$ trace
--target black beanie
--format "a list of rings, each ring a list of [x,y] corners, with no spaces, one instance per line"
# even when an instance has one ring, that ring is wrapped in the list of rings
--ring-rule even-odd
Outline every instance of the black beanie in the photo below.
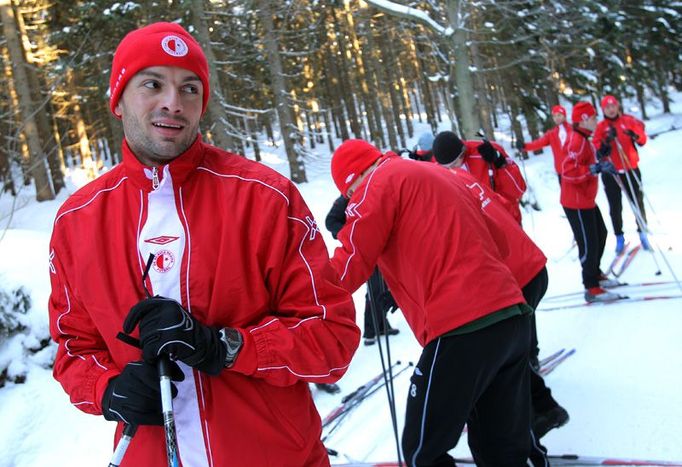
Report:
[[[438,163],[442,165],[451,163],[459,156],[462,151],[464,144],[460,138],[454,133],[450,131],[443,131],[436,136],[433,143],[432,151]]]

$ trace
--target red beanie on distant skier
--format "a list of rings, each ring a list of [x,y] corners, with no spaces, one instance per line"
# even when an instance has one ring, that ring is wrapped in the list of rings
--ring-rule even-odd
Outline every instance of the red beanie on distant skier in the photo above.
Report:
[[[565,118],[567,115],[566,109],[563,106],[559,105],[556,105],[552,107],[551,112],[553,114],[562,114]]]
[[[588,119],[593,116],[597,114],[596,110],[592,104],[588,102],[582,101],[575,104],[572,110],[572,121],[574,125],[580,122]]]
[[[600,105],[603,110],[607,105],[614,105],[618,106],[619,104],[618,100],[612,95],[607,95],[602,98]]]
[[[128,81],[137,73],[146,68],[157,66],[168,66],[177,67],[189,70],[195,73],[201,81],[203,86],[203,100],[202,113],[205,112],[210,93],[209,84],[209,72],[207,60],[200,45],[186,30],[176,23],[159,22],[133,31],[127,34],[120,43],[115,52],[112,65],[110,80],[110,110],[116,117],[120,118],[115,109]]]

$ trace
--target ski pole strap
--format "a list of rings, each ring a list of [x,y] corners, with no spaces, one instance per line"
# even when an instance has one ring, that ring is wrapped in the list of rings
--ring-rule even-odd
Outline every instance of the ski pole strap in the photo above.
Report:
[[[141,348],[141,341],[138,339],[126,334],[122,332],[118,332],[116,336],[116,338],[122,341],[127,344],[139,349]]]

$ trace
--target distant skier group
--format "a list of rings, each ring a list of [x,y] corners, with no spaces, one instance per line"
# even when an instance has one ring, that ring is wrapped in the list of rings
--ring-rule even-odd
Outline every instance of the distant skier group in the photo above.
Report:
[[[385,312],[400,309],[422,350],[410,382],[401,447],[408,466],[454,465],[450,451],[467,425],[469,447],[478,466],[549,465],[539,438],[568,421],[568,413],[554,399],[538,371],[538,346],[534,312],[548,287],[547,258],[522,229],[519,202],[527,186],[518,167],[497,142],[463,140],[450,131],[424,136],[410,159],[358,139],[344,140],[331,157],[331,176],[341,195],[326,222],[340,243],[331,260],[317,224],[294,184],[272,169],[203,142],[198,126],[210,97],[209,64],[198,42],[177,23],[155,23],[125,35],[114,55],[110,84],[110,109],[124,126],[123,162],[73,194],[58,211],[50,244],[49,270],[52,289],[49,301],[50,333],[58,345],[53,373],[78,409],[119,423],[114,465],[253,466],[329,466],[329,460],[309,383],[334,393],[333,385],[347,370],[361,339],[351,295],[368,281],[364,343],[371,346],[379,335],[398,333],[385,320]],[[601,172],[609,197],[619,250],[624,247],[618,187],[638,209],[641,243],[649,249],[636,147],[646,142],[643,123],[619,113],[617,100],[607,95],[602,102],[606,119],[598,125],[593,105],[581,101],[572,108],[572,128],[565,123],[566,110],[556,106],[553,113],[558,128],[521,149],[532,150],[551,143],[561,184],[561,201],[578,244],[587,301],[613,300],[609,280],[599,267],[607,233],[595,199]]]

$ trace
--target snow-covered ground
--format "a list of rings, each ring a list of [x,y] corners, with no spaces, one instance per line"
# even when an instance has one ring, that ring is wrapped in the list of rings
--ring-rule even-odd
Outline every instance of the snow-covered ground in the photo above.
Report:
[[[679,335],[682,324],[682,299],[537,312],[541,357],[561,348],[575,348],[577,352],[546,379],[556,398],[569,412],[572,420],[561,429],[551,431],[543,440],[552,454],[574,453],[618,457],[682,460],[682,345]],[[17,199],[11,218],[12,200],[6,195],[0,197],[0,282],[5,289],[22,285],[32,292],[34,306],[26,318],[32,333],[0,343],[0,369],[9,363],[8,374],[27,374],[26,384],[9,384],[0,390],[0,466],[91,466],[108,464],[112,446],[113,424],[74,409],[47,367],[54,352],[53,345],[30,358],[22,358],[26,350],[48,335],[47,306],[49,291],[47,249],[54,213],[69,193],[63,192],[56,201],[40,203],[32,202],[33,192],[25,188]],[[655,212],[648,206],[653,241],[661,247],[655,262],[652,254],[641,252],[621,279],[631,282],[673,279],[665,259],[682,278],[682,257],[679,165],[682,160],[682,130],[661,135],[641,149],[641,165],[646,193]],[[543,210],[524,212],[524,227],[547,254],[550,283],[547,296],[581,290],[580,271],[576,250],[566,254],[573,238],[558,202],[559,193],[549,148],[543,155],[525,160],[525,172]],[[395,444],[384,390],[368,398],[325,443],[342,454],[331,462],[345,462],[347,458],[370,461],[396,459]],[[329,153],[318,152],[318,159],[307,168],[310,182],[299,187],[320,225],[337,194],[329,173]],[[339,383],[345,395],[381,371],[377,346],[360,346],[346,376]],[[421,350],[399,312],[388,318],[402,333],[390,339],[392,361],[417,362]],[[673,114],[661,115],[660,110],[652,106],[646,129],[651,133],[682,124],[682,104],[674,104]],[[395,386],[398,423],[401,431],[410,370],[396,377]],[[341,397],[313,390],[322,417],[340,402]],[[287,174],[286,160],[279,149],[265,155],[265,163]],[[634,219],[626,205],[624,211],[626,238],[635,243],[637,238]],[[364,287],[354,295],[360,326],[364,307]],[[681,294],[674,284],[655,288],[656,294]],[[602,265],[606,266],[613,255],[614,238],[610,236]],[[598,200],[609,229],[608,206],[601,190]],[[458,456],[468,456],[465,435],[453,453]],[[78,172],[71,174],[69,191],[83,183]],[[509,134],[500,132],[497,139],[509,148]],[[331,254],[336,243],[325,230],[324,234]],[[418,124],[412,146],[426,126]],[[673,96],[682,103],[682,94]],[[658,267],[663,274],[654,276]]]

